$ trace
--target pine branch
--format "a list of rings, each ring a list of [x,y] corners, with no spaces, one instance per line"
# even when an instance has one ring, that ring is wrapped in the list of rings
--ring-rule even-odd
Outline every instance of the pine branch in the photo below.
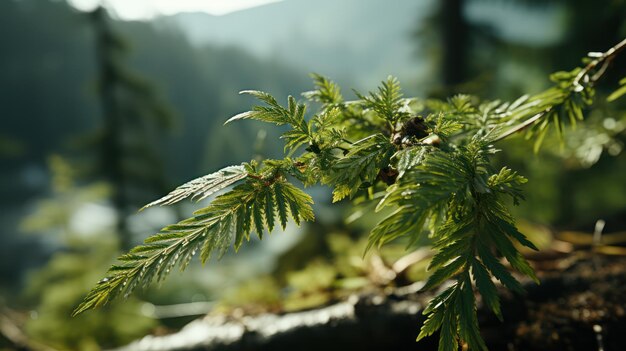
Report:
[[[570,72],[558,72],[551,77],[558,85],[536,96],[532,100],[540,102],[538,111],[534,111],[529,114],[522,114],[519,119],[526,119],[521,123],[511,128],[494,139],[493,142],[505,139],[532,126],[537,126],[532,136],[536,136],[535,151],[537,151],[546,133],[548,125],[547,121],[552,117],[558,133],[561,136],[564,123],[563,116],[567,117],[572,125],[576,126],[576,120],[583,120],[582,109],[592,104],[591,98],[594,94],[593,86],[604,74],[608,66],[612,61],[626,46],[626,38],[602,54],[590,53],[595,59],[590,61],[585,67],[576,69]],[[601,67],[593,75],[592,74],[597,67]]]
[[[503,256],[513,268],[539,282],[532,269],[513,244],[513,240],[532,249],[538,250],[525,236],[517,231],[512,218],[495,193],[510,195],[508,189],[502,191],[502,184],[519,183],[520,179],[506,168],[490,177],[489,185],[492,192],[485,193],[475,198],[474,206],[470,207],[461,218],[448,218],[446,223],[441,226],[436,235],[438,240],[433,247],[439,251],[433,258],[429,266],[433,273],[422,290],[431,289],[450,279],[456,279],[457,283],[452,288],[451,296],[466,296],[459,301],[454,301],[459,325],[465,325],[466,332],[459,328],[459,338],[469,344],[470,348],[481,350],[486,349],[477,331],[478,325],[475,317],[476,309],[470,276],[475,280],[476,286],[487,306],[501,319],[500,303],[495,286],[491,280],[491,275],[499,280],[508,288],[517,292],[523,292],[520,283],[500,264],[493,251]],[[436,314],[431,319],[444,312],[438,310],[445,307],[434,299],[425,313]],[[452,299],[447,292],[441,296],[441,300]],[[432,333],[432,324],[423,333]]]
[[[582,90],[581,83],[586,83],[585,80],[587,80],[592,83],[594,83],[599,80],[606,70],[606,66],[616,57],[618,53],[626,48],[626,38],[605,52],[598,55],[589,55],[592,56],[597,56],[597,58],[589,62],[580,72],[576,77],[572,83],[578,90]],[[594,76],[589,77],[589,75],[596,67],[601,66]]]
[[[389,206],[398,208],[372,230],[367,249],[378,246],[402,236],[408,236],[410,244],[417,242],[424,232],[425,223],[439,221],[432,234],[435,241],[433,247],[437,252],[427,268],[433,272],[421,290],[429,290],[451,280],[456,282],[432,301],[425,312],[429,317],[423,326],[418,340],[440,330],[440,350],[455,350],[459,341],[467,343],[471,349],[486,350],[485,344],[479,334],[472,278],[486,303],[500,319],[500,305],[495,286],[491,281],[492,276],[500,280],[510,289],[520,291],[521,287],[492,254],[494,250],[507,259],[513,268],[535,279],[534,272],[512,243],[516,241],[526,246],[536,249],[515,227],[513,220],[498,197],[505,195],[510,196],[516,201],[522,198],[518,186],[524,183],[525,179],[506,167],[495,173],[489,165],[488,155],[493,152],[483,139],[474,138],[469,145],[447,152],[431,147],[414,147],[401,152],[397,166],[401,172],[396,183],[388,189],[387,193],[378,205],[378,209]]]
[[[530,248],[537,249],[514,226],[509,215],[500,211],[502,207],[492,194],[483,195],[477,205],[462,218],[449,218],[441,227],[437,234],[438,240],[434,247],[438,252],[433,258],[428,269],[434,271],[421,290],[430,290],[452,279],[455,283],[430,302],[424,313],[429,316],[420,333],[418,340],[441,329],[440,340],[440,349],[455,350],[457,346],[449,341],[457,339],[467,343],[472,350],[487,350],[479,332],[476,314],[476,305],[471,276],[475,282],[477,289],[486,305],[501,319],[500,301],[494,284],[491,279],[492,276],[498,279],[508,288],[517,292],[522,292],[521,284],[501,265],[492,252],[494,249],[505,258],[514,268],[539,283],[531,267],[512,244],[512,239]],[[450,323],[458,326],[458,330],[445,330]],[[441,322],[445,316],[448,324]]]
[[[525,199],[519,186],[526,183],[527,179],[516,172],[504,166],[498,173],[489,177],[488,182],[488,186],[502,194],[506,194],[512,197],[514,204],[518,204],[520,200]]]
[[[534,96],[524,96],[511,103],[496,101],[480,101],[474,97],[460,94],[445,101],[426,102],[430,113],[423,118],[410,99],[403,98],[398,80],[390,76],[376,92],[357,96],[362,100],[345,103],[337,85],[328,79],[314,74],[316,89],[303,95],[322,104],[321,110],[309,120],[305,119],[306,106],[289,97],[285,108],[270,95],[257,91],[244,91],[265,103],[230,118],[226,123],[241,119],[252,119],[291,127],[282,136],[290,156],[304,144],[309,144],[296,159],[265,160],[259,172],[254,163],[228,167],[220,171],[191,181],[146,206],[173,204],[185,198],[203,199],[237,182],[242,182],[188,219],[165,228],[119,259],[119,263],[110,269],[107,277],[97,284],[74,313],[104,305],[117,296],[130,294],[137,286],[163,279],[176,266],[183,270],[198,251],[202,262],[206,262],[215,251],[220,257],[232,246],[236,251],[255,231],[259,237],[279,225],[284,229],[290,216],[298,224],[303,220],[313,220],[310,197],[284,179],[290,174],[308,186],[319,182],[334,187],[333,201],[355,196],[360,190],[387,189],[376,209],[389,208],[393,211],[375,226],[371,232],[366,250],[404,236],[411,247],[428,233],[436,253],[429,264],[430,276],[422,289],[430,289],[448,285],[423,311],[428,317],[417,340],[440,331],[439,350],[456,350],[459,344],[478,350],[486,349],[477,326],[475,290],[498,318],[503,318],[494,278],[511,291],[521,293],[524,289],[503,264],[503,259],[514,269],[536,281],[534,271],[515,245],[537,249],[518,229],[504,202],[511,199],[515,205],[524,198],[520,187],[527,180],[507,167],[493,170],[489,157],[496,152],[490,144],[524,130],[535,139],[534,148],[538,149],[551,127],[561,136],[567,122],[573,126],[583,119],[583,110],[593,103],[594,84],[605,72],[609,64],[626,45],[625,40],[603,54],[590,54],[594,59],[584,67],[551,75],[554,87]],[[614,99],[625,91],[622,87],[609,98]]]
[[[146,239],[143,245],[136,247],[127,254],[118,257],[120,262],[109,269],[107,277],[101,280],[89,293],[73,314],[78,314],[93,308],[102,306],[120,295],[127,296],[138,286],[146,286],[155,280],[161,281],[169,274],[172,268],[178,266],[182,272],[199,250],[202,263],[210,259],[213,252],[217,252],[220,258],[232,245],[236,252],[245,240],[250,240],[250,232],[254,230],[261,239],[265,230],[272,231],[277,216],[284,231],[289,215],[298,225],[301,220],[312,221],[314,216],[310,206],[313,202],[311,197],[280,177],[275,177],[270,181],[252,179],[235,187],[229,192],[219,196],[208,206],[195,212],[193,217],[162,229],[160,233]]]

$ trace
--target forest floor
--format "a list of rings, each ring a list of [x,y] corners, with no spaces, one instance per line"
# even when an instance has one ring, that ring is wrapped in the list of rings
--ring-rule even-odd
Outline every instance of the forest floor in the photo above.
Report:
[[[527,284],[527,296],[507,296],[503,302],[504,324],[488,315],[481,324],[481,329],[488,343],[496,350],[626,350],[626,257],[595,255],[588,252],[580,252],[559,259],[535,262],[535,267],[541,281],[540,285]]]
[[[306,311],[283,314],[264,314],[253,316],[210,316],[194,321],[175,334],[155,337],[149,336],[120,350],[294,350],[436,350],[438,336],[434,335],[415,344],[415,340],[424,317],[421,311],[433,294],[418,293],[420,283],[374,293],[353,296],[348,300]],[[602,255],[588,250],[550,257],[537,257],[533,262],[542,284],[537,285],[529,281],[524,282],[528,293],[522,296],[501,291],[504,322],[499,321],[489,310],[480,307],[478,313],[481,330],[490,350],[586,350],[626,350],[626,257],[617,255]]]

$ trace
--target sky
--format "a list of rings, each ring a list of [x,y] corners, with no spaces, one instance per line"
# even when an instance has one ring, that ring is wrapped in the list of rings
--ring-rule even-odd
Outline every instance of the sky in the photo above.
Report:
[[[182,12],[205,12],[214,15],[221,15],[282,0],[131,0],[69,0],[68,2],[76,8],[80,10],[87,11],[93,10],[98,4],[103,4],[111,10],[115,16],[125,20],[147,20],[160,15],[170,15]]]

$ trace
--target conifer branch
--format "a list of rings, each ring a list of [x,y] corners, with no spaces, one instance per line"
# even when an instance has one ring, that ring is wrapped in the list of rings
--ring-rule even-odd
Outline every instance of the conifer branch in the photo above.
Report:
[[[611,62],[626,46],[626,38],[620,42],[606,51],[600,55],[595,59],[589,62],[578,74],[573,81],[572,84],[577,90],[581,85],[581,81],[585,80],[594,69],[600,65],[600,69],[592,76],[588,79],[590,83],[594,83],[601,78],[602,75],[606,72],[606,68]]]
[[[395,147],[390,143],[388,138],[379,133],[353,143],[345,156],[337,160],[331,168],[331,172],[324,182],[335,186],[333,193],[333,202],[336,202],[348,196],[353,197],[363,186],[367,187],[372,185],[376,180],[380,170],[388,165],[389,160],[395,151]]]
[[[552,109],[550,108],[534,115],[523,122],[508,130],[497,137],[492,141],[495,142],[500,141],[506,139],[512,135],[522,131],[532,125],[540,119],[547,113]]]
[[[568,97],[573,93],[582,93],[587,89],[591,89],[596,82],[603,76],[612,61],[626,46],[626,38],[603,53],[594,55],[596,58],[592,60],[582,69],[574,70],[575,76],[562,89],[566,92]],[[565,98],[555,104],[549,105],[543,110],[531,116],[521,123],[517,125],[495,138],[493,142],[499,141],[507,138],[514,134],[524,130],[538,122],[544,117],[549,115],[559,105],[564,105],[576,114],[575,118],[569,118],[574,125],[576,119],[582,119],[582,115],[578,112],[583,106],[574,106],[569,99]],[[600,68],[591,77],[590,74],[599,66]],[[589,102],[584,105],[589,105]],[[570,105],[567,106],[568,101]]]
[[[264,231],[273,231],[277,219],[284,231],[289,216],[298,224],[302,220],[311,221],[315,218],[310,206],[313,202],[310,196],[286,181],[283,176],[276,176],[268,180],[261,181],[254,179],[237,186],[227,193],[219,196],[208,206],[195,212],[193,217],[163,228],[160,233],[146,239],[143,245],[136,247],[126,254],[118,258],[119,263],[110,268],[106,278],[102,279],[88,294],[73,314],[79,314],[89,309],[102,306],[120,295],[127,296],[138,286],[146,286],[154,280],[161,281],[169,274],[172,268],[178,266],[181,271],[185,269],[195,255],[199,251],[202,263],[206,262],[215,251],[220,258],[232,246],[236,252],[245,240],[250,240],[250,233],[254,230],[261,239]]]
[[[537,249],[517,228],[504,200],[511,200],[515,205],[524,198],[520,188],[527,180],[506,166],[498,171],[492,167],[490,157],[496,151],[491,144],[524,130],[534,139],[536,151],[552,126],[561,137],[566,123],[574,124],[584,119],[583,110],[593,103],[595,82],[606,72],[606,67],[626,45],[624,40],[588,63],[585,67],[552,75],[553,87],[535,96],[523,96],[514,102],[482,101],[468,95],[457,95],[445,101],[427,102],[429,110],[420,110],[403,97],[397,78],[390,77],[375,91],[365,95],[357,94],[359,101],[344,101],[338,86],[327,78],[314,74],[315,90],[304,94],[307,99],[322,103],[321,111],[306,119],[306,105],[289,96],[284,108],[270,94],[251,90],[241,92],[258,98],[263,104],[230,118],[226,123],[242,119],[252,119],[289,127],[282,135],[288,157],[281,160],[265,160],[260,170],[255,163],[232,166],[182,185],[164,197],[145,206],[173,204],[185,198],[203,199],[239,182],[232,190],[218,196],[206,207],[195,212],[191,218],[165,228],[119,259],[76,310],[75,314],[103,305],[118,296],[129,294],[138,286],[162,279],[177,265],[183,271],[197,251],[203,263],[216,251],[219,257],[232,246],[236,252],[253,231],[260,237],[277,226],[285,228],[289,217],[297,224],[314,219],[311,197],[287,181],[287,176],[292,176],[307,186],[320,183],[333,187],[333,202],[359,196],[378,201],[376,210],[390,209],[390,213],[372,229],[366,251],[400,238],[412,246],[431,240],[435,253],[429,265],[431,274],[422,289],[433,289],[446,284],[442,292],[430,302],[424,313],[428,315],[417,340],[440,331],[439,350],[456,350],[460,342],[473,349],[486,350],[477,322],[475,293],[480,294],[484,302],[498,318],[503,318],[494,278],[511,291],[522,292],[522,286],[501,262],[501,257],[512,268],[536,281],[534,271],[514,244]],[[614,99],[626,93],[623,86],[609,98]]]

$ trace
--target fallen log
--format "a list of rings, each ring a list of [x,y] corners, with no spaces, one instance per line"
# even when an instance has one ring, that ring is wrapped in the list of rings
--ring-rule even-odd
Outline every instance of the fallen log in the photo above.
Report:
[[[312,310],[279,315],[271,314],[238,317],[228,316],[208,316],[191,322],[177,333],[163,336],[148,336],[118,350],[127,351],[222,350],[226,351],[337,350],[436,350],[438,336],[434,335],[416,344],[414,340],[424,319],[421,312],[433,293],[419,293],[420,282],[405,287],[384,289],[379,292],[352,296],[346,301]],[[626,340],[622,339],[626,331],[626,258],[613,256],[575,255],[548,262],[538,262],[536,266],[541,282],[539,286],[526,281],[527,295],[518,296],[502,291],[503,322],[498,321],[492,314],[481,307],[478,312],[482,334],[491,350],[626,350]]]

